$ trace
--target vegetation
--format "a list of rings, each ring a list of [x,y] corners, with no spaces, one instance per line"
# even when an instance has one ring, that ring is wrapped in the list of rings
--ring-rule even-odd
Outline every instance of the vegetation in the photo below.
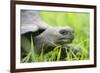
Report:
[[[90,26],[89,15],[90,17],[89,13],[82,13],[66,12],[53,12],[45,11],[41,11],[41,16],[43,20],[47,23],[52,26],[68,26],[72,27],[75,31],[75,37],[72,43],[73,46],[75,47],[79,47],[81,51],[81,52],[76,53],[76,54],[70,49],[68,53],[67,54],[66,61],[79,60],[85,60],[89,59],[89,51],[90,47],[89,46],[90,42],[89,44],[90,40],[90,34],[89,36],[90,31],[88,30],[90,30],[89,26],[90,28],[89,24]],[[33,40],[31,36],[31,46],[30,49],[31,49],[29,53],[25,57],[21,59],[21,62],[47,62],[56,61],[60,61],[61,49],[63,47],[59,46],[55,47],[54,50],[53,50],[46,54],[43,54],[42,51],[40,55],[39,55],[34,52],[34,47],[33,42],[35,41],[32,41]],[[26,43],[25,45],[27,45]],[[43,50],[43,47],[42,48]]]

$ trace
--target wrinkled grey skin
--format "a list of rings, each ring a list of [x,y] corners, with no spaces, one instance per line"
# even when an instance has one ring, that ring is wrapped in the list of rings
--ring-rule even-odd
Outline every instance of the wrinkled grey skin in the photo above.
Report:
[[[72,28],[68,27],[51,27],[47,28],[44,32],[39,35],[35,37],[33,37],[34,39],[34,43],[36,48],[35,52],[38,53],[40,53],[42,50],[41,51],[42,47],[45,48],[44,53],[46,51],[47,53],[46,49],[49,50],[51,49],[52,51],[52,48],[59,46],[62,46],[72,43],[72,41],[74,38],[74,32]]]

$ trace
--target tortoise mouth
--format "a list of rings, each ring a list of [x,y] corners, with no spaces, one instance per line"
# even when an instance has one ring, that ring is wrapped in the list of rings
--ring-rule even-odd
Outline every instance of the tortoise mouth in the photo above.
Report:
[[[54,43],[62,45],[68,43],[72,43],[72,42],[74,38],[61,38],[59,39]]]

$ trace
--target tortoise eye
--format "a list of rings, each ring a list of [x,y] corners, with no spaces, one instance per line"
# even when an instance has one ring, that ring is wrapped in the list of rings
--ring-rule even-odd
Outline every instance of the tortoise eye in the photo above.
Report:
[[[72,32],[69,30],[60,30],[60,34],[65,35],[69,34],[70,33]]]

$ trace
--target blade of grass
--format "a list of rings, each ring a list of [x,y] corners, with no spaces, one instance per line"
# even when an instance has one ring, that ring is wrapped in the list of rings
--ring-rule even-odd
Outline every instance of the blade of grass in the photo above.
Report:
[[[57,61],[60,61],[61,51],[61,46],[58,52],[57,59]]]

